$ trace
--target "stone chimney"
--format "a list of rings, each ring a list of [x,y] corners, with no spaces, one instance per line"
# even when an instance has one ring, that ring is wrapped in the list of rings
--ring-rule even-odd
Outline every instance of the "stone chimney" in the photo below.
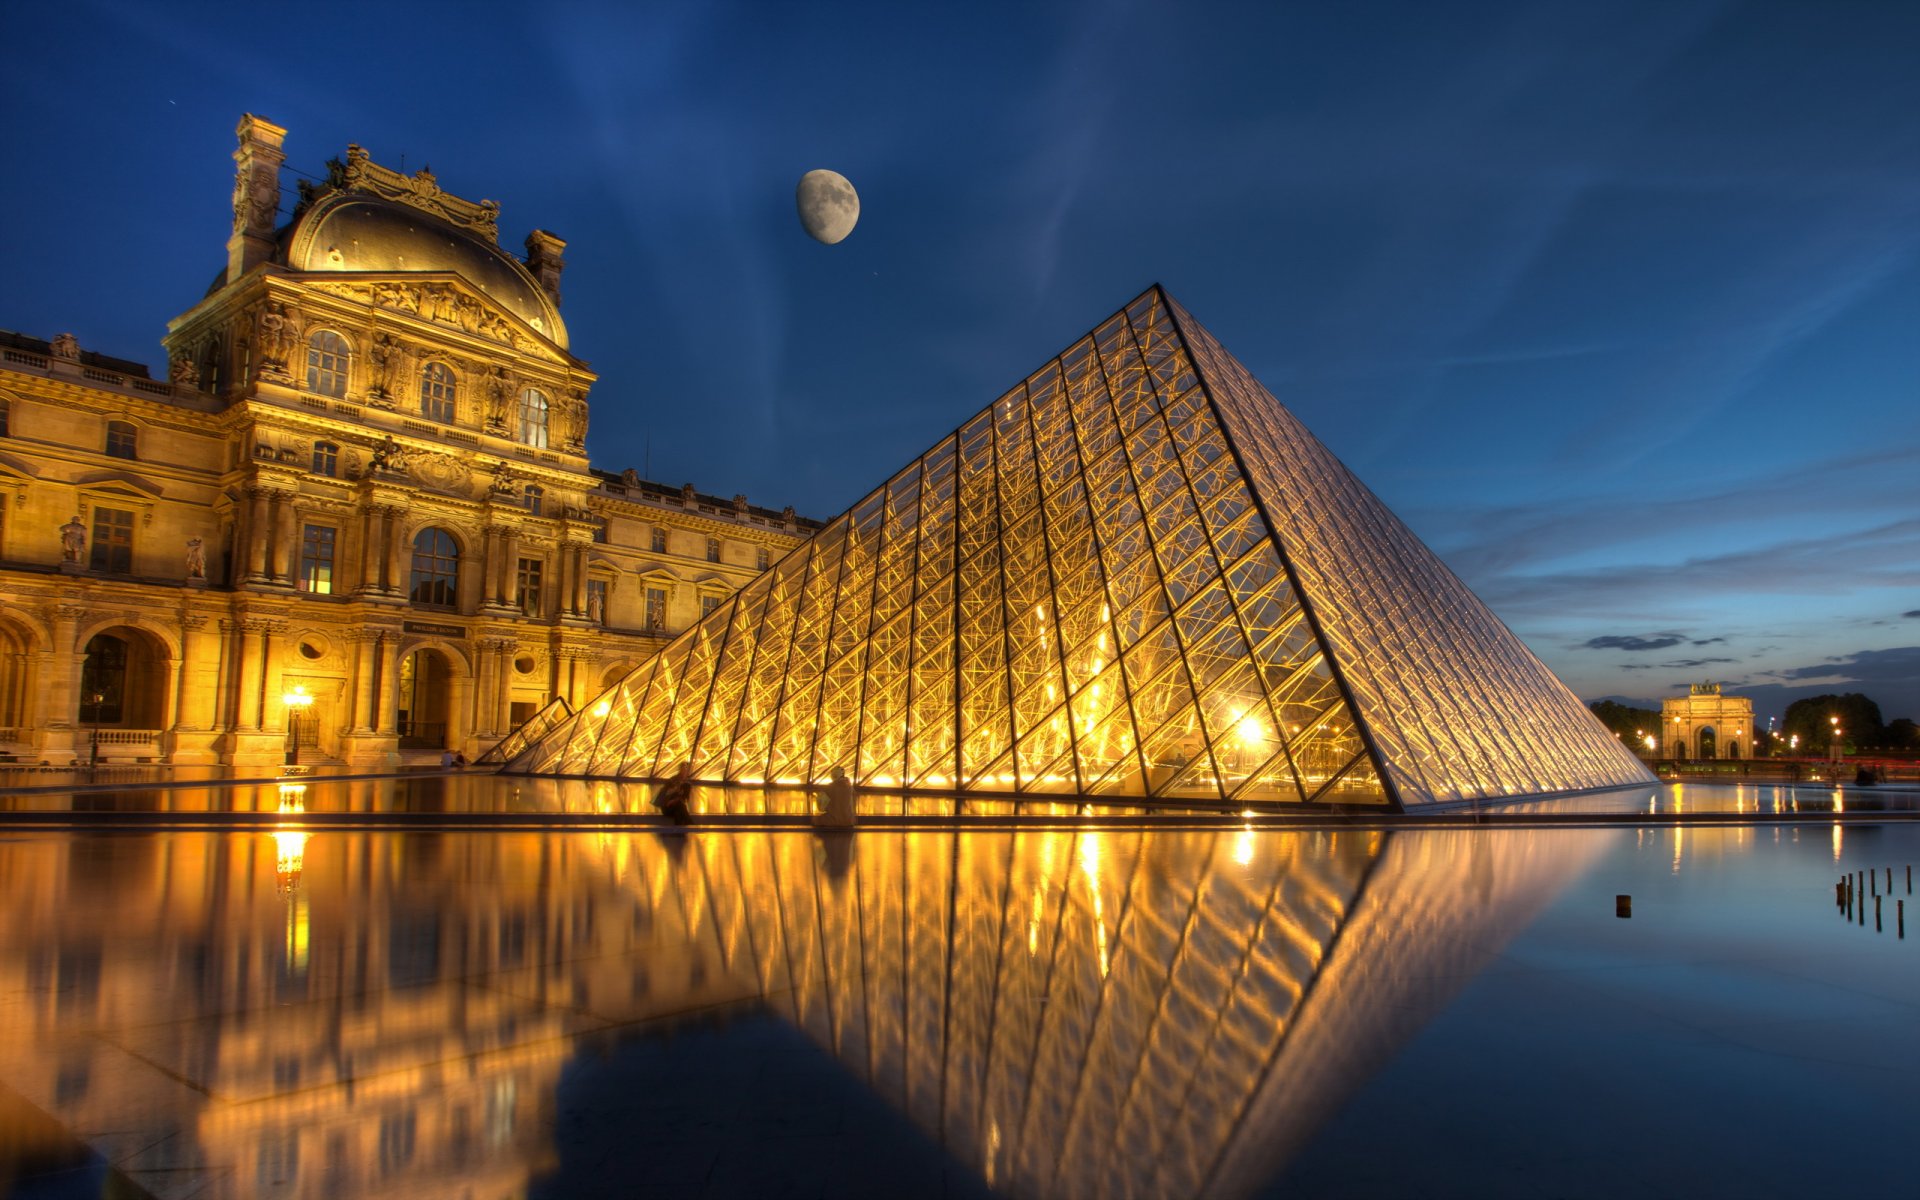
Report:
[[[285,156],[282,147],[286,129],[248,113],[237,125],[239,145],[235,151],[236,175],[233,199],[233,231],[228,243],[229,259],[227,281],[231,283],[271,256],[279,203],[279,170]]]
[[[539,284],[557,307],[561,303],[560,278],[565,266],[563,256],[567,243],[556,235],[543,230],[533,230],[526,239],[527,265]]]

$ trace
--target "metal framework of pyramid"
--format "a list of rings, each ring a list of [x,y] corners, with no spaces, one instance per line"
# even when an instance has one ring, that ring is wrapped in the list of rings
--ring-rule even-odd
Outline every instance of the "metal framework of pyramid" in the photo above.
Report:
[[[690,760],[697,780],[786,787],[822,782],[839,766],[862,788],[1006,795],[1069,795],[1175,803],[1423,805],[1651,783],[1645,767],[1396,517],[1157,285],[934,446],[517,759],[509,771],[578,776],[663,777]]]

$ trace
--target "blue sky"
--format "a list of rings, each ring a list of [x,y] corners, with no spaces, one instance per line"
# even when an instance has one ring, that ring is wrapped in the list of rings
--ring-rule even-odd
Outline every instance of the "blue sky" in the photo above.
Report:
[[[1402,516],[1582,695],[1655,699],[1704,676],[1729,681],[1769,713],[1811,691],[1864,690],[1891,716],[1920,714],[1920,38],[1920,3],[1088,4],[175,5],[76,1],[35,11],[31,34],[0,45],[0,91],[13,133],[0,199],[8,269],[0,325],[154,363],[166,319],[192,304],[225,260],[234,122],[250,110],[289,127],[289,166],[315,174],[351,140],[387,165],[431,166],[451,192],[501,201],[503,244],[541,226],[570,239],[564,306],[576,350],[600,372],[589,448],[596,463],[828,517],[1151,282],[1161,281]],[[835,248],[808,241],[792,214],[793,182],[820,165],[845,173],[863,196],[859,228]]]

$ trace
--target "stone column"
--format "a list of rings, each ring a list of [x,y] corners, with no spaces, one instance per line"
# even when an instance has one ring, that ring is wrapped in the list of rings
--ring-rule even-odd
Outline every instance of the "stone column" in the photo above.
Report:
[[[208,618],[199,614],[187,614],[181,620],[183,630],[180,678],[175,709],[177,726],[185,729],[207,730],[213,727],[217,691],[219,639]]]
[[[249,489],[248,519],[245,524],[246,550],[246,579],[250,582],[265,581],[268,577],[268,561],[267,556],[270,526],[268,516],[269,494],[267,489],[257,487]]]
[[[384,560],[377,509],[366,505],[358,511],[357,531],[356,572],[352,590],[358,595],[379,591],[379,571]]]
[[[267,668],[274,651],[274,635],[276,623],[257,618],[247,618],[242,621],[241,660],[235,727],[242,731],[253,732],[265,729],[268,714],[265,694]]]
[[[405,549],[401,525],[402,509],[388,507],[381,510],[387,554],[385,573],[382,580],[382,589],[391,594],[404,594],[407,589],[404,553]]]
[[[498,603],[508,608],[517,608],[519,602],[517,578],[519,534],[517,528],[509,527],[502,532],[502,567]]]
[[[378,653],[380,676],[377,692],[375,729],[378,733],[390,735],[396,733],[397,711],[397,691],[400,661],[398,636],[393,633],[381,634],[381,643]]]
[[[494,736],[505,732],[493,728],[493,706],[487,699],[494,694],[496,673],[500,668],[500,658],[495,639],[480,639],[475,644],[475,664],[472,693],[473,718],[472,723],[475,734],[481,736]]]
[[[373,732],[377,727],[374,713],[377,635],[361,632],[355,639],[355,654],[353,676],[353,703],[349,724],[352,732]]]
[[[66,729],[78,727],[78,687],[84,656],[76,645],[78,623],[88,612],[87,608],[76,605],[55,605],[51,610],[51,647],[40,675],[44,690],[46,726],[51,729]]]
[[[276,581],[287,584],[293,584],[294,557],[298,543],[298,528],[294,493],[278,492],[274,496],[275,512],[274,543],[272,557],[272,574]]]
[[[511,718],[511,691],[513,675],[512,660],[516,646],[512,640],[501,639],[499,655],[499,669],[496,676],[494,725],[498,731],[510,732],[513,726]]]
[[[571,589],[570,614],[577,618],[584,618],[586,610],[587,555],[589,547],[576,544],[573,548],[574,565],[571,575]]]

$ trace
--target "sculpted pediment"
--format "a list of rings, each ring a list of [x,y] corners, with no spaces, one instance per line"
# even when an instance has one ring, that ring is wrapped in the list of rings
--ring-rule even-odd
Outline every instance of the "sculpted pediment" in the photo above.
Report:
[[[449,273],[426,273],[360,280],[308,279],[302,285],[312,290],[380,308],[486,339],[511,348],[518,353],[537,356],[559,364],[566,360],[546,338],[546,331],[534,327],[466,284],[459,276]]]

